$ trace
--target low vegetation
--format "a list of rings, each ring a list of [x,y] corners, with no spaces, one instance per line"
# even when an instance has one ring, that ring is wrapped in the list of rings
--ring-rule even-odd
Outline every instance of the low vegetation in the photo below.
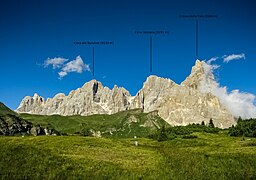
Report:
[[[215,134],[219,132],[222,129],[216,128],[214,126],[213,120],[210,119],[209,124],[208,123],[207,127],[203,121],[202,124],[190,124],[186,126],[168,126],[167,128],[164,126],[162,126],[159,130],[154,132],[153,134],[150,134],[146,137],[160,141],[165,141],[174,139],[178,137],[183,137],[181,138],[187,139],[198,138],[195,136],[191,134],[197,132],[215,133]]]
[[[229,134],[232,136],[236,136],[240,137],[238,136],[252,137],[256,137],[256,119],[246,119],[244,120],[240,117],[237,122],[237,125],[236,126],[232,126],[229,130]]]

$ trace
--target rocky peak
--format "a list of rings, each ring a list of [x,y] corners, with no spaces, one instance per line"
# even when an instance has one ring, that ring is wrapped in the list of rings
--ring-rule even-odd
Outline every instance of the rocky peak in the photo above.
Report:
[[[66,96],[65,95],[64,93],[63,93],[59,93],[55,95],[54,98],[57,99],[61,99]]]
[[[150,112],[158,109],[159,106],[165,101],[164,97],[168,96],[169,93],[173,86],[177,86],[178,85],[171,80],[166,78],[162,78],[154,75],[150,75],[146,80],[142,88],[136,95],[134,98],[130,108],[132,109],[137,108],[141,108],[146,112]]]
[[[94,79],[95,80],[92,80],[84,84],[81,88],[81,90],[86,91],[93,91],[93,92],[98,90],[99,89],[103,87],[102,83]]]
[[[37,93],[34,93],[34,94],[33,98],[36,99],[40,97]]]
[[[191,74],[204,73],[204,63],[206,62],[202,61],[201,61],[197,59],[194,66],[192,67]]]
[[[40,96],[36,93],[35,93],[33,97],[33,100],[38,103],[43,103],[44,102],[44,98]]]
[[[19,112],[29,112],[29,113],[36,107],[43,105],[45,101],[44,102],[44,98],[40,96],[36,93],[35,93],[33,97],[27,96],[22,100],[19,106],[16,111]]]
[[[145,81],[142,89],[151,90],[160,90],[164,88],[164,89],[169,88],[175,85],[176,85],[173,81],[167,78],[162,78],[155,75],[149,75],[151,76],[147,77],[146,81]]]
[[[193,89],[198,89],[200,85],[201,81],[207,79],[207,75],[208,77],[209,75],[205,70],[206,63],[204,61],[196,60],[196,62],[194,66],[192,68],[191,73],[181,84],[181,85],[186,86]]]

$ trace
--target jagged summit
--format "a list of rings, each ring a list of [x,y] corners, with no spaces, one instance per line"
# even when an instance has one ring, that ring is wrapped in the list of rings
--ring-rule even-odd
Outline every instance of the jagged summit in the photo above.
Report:
[[[205,74],[204,64],[205,62],[198,60],[196,60],[196,62],[194,66],[193,65],[190,75],[180,84],[183,85],[184,85],[194,89],[198,89],[198,88],[200,81],[204,78]]]
[[[82,115],[101,114],[110,114],[124,110],[128,109],[130,93],[124,88],[115,86],[111,91],[108,87],[104,87],[101,82],[95,80],[91,80],[83,85],[82,87],[72,91],[66,96],[62,93],[57,94],[52,98],[48,98],[45,102],[43,98],[36,94],[33,97],[27,96],[24,98],[17,109],[17,112],[24,112],[36,114],[50,114],[71,115],[78,114]]]
[[[90,88],[92,88],[96,86],[99,87],[103,87],[102,83],[101,82],[94,79],[90,81],[85,83],[81,88],[81,89],[85,89],[86,90]]]
[[[191,123],[200,123],[203,121],[208,122],[211,117],[218,127],[228,127],[234,124],[234,118],[221,103],[217,97],[207,91],[202,91],[203,88],[207,87],[211,88],[211,85],[215,83],[213,74],[205,62],[197,60],[191,71],[191,74],[179,85],[172,81],[171,79],[163,78],[153,75],[149,76],[144,83],[142,89],[140,89],[136,95],[132,97],[128,91],[124,88],[116,86],[111,89],[102,85],[102,83],[96,80],[92,80],[86,83],[80,88],[73,90],[66,96],[62,93],[57,94],[52,98],[48,98],[45,102],[43,98],[36,94],[32,97],[26,96],[22,101],[16,112],[22,112],[38,114],[48,114],[73,115],[78,114],[82,115],[103,114],[111,114],[125,110],[141,108],[145,112],[157,111],[160,117],[161,117],[170,124],[175,125],[185,125]]]

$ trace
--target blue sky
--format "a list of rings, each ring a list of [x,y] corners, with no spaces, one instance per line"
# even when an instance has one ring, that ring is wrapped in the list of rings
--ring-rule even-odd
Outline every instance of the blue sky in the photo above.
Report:
[[[86,82],[92,79],[92,72],[86,71],[79,73],[72,72],[60,79],[58,75],[61,69],[53,69],[50,65],[46,67],[43,65],[46,59],[58,57],[68,59],[67,63],[80,56],[85,64],[92,68],[92,46],[82,45],[75,45],[73,41],[113,41],[114,45],[95,45],[95,78],[111,89],[115,84],[126,88],[133,95],[141,88],[147,76],[153,74],[171,79],[178,83],[182,82],[190,73],[191,69],[195,62],[195,20],[180,18],[179,15],[186,14],[218,14],[218,19],[199,19],[199,59],[209,59],[213,57],[221,57],[225,55],[240,54],[244,53],[245,59],[236,60],[225,63],[220,59],[215,62],[222,66],[216,71],[216,76],[222,86],[227,86],[229,90],[237,89],[241,91],[256,94],[255,70],[256,66],[256,20],[256,3],[252,0],[211,0],[206,1],[198,0],[156,0],[138,1],[132,0],[126,1],[96,0],[92,1],[42,0],[35,1],[25,0],[0,0],[0,75],[1,79],[0,88],[0,101],[15,110],[24,96],[37,93],[45,98],[52,97],[57,93],[62,92],[66,94],[71,90],[80,87]],[[136,35],[134,31],[141,30],[169,30],[169,35],[153,35],[153,73],[149,72],[149,35]]]

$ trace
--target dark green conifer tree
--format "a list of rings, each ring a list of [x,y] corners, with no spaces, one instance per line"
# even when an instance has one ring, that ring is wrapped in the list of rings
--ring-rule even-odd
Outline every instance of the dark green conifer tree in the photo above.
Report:
[[[212,119],[210,119],[208,127],[213,128],[215,127]]]

